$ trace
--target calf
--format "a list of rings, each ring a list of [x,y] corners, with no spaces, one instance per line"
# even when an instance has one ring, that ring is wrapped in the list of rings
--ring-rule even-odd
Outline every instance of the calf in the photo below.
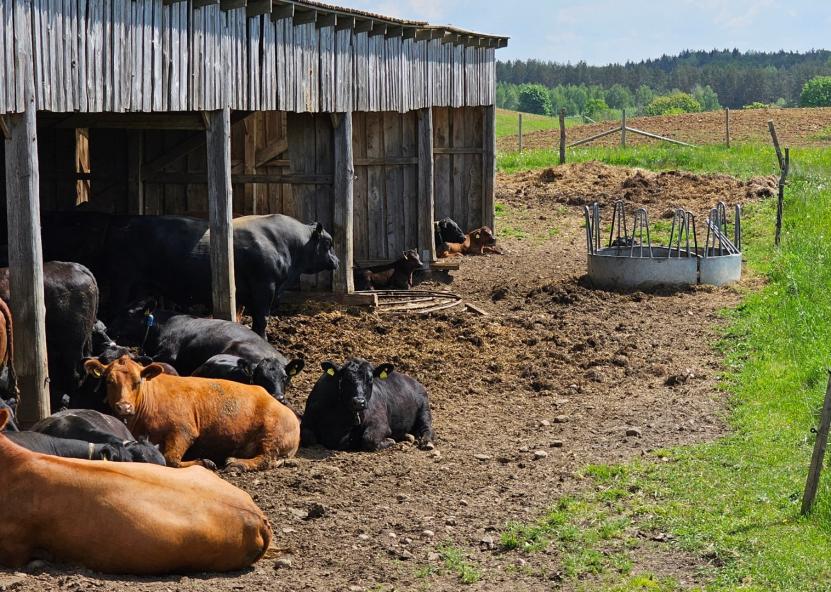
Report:
[[[467,255],[482,255],[487,253],[502,254],[502,252],[495,246],[496,242],[493,232],[489,227],[484,226],[466,234],[464,242],[460,243],[445,243],[439,251],[437,257],[445,257]]]
[[[412,276],[415,271],[421,268],[423,264],[416,250],[411,249],[403,252],[402,257],[394,262],[362,269],[354,269],[355,287],[359,290],[366,290],[392,288],[404,290],[412,288],[413,282]]]
[[[143,367],[126,355],[106,366],[94,358],[86,361],[85,366],[88,372],[101,374],[106,382],[108,403],[118,416],[125,419],[130,432],[138,437],[145,436],[154,442],[160,442],[168,466],[183,467],[199,464],[214,469],[218,462],[230,470],[256,470],[267,467],[274,459],[294,456],[299,445],[299,421],[292,411],[272,398],[262,387],[216,379],[170,376],[156,363]],[[182,460],[188,452],[199,460]]]
[[[352,359],[340,367],[329,361],[321,363],[324,372],[309,395],[302,421],[302,441],[305,446],[319,444],[331,449],[376,451],[391,445],[390,438],[397,441],[402,440],[406,434],[413,434],[422,445],[433,440],[432,420],[426,389],[418,382],[404,374],[396,373],[390,363],[373,368],[366,360]]]
[[[147,464],[109,463],[53,457],[32,452],[14,444],[0,433],[0,508],[15,508],[0,521],[0,565],[18,569],[37,557],[47,556],[57,561],[81,564],[93,570],[106,573],[149,575],[189,572],[218,572],[244,569],[260,559],[269,547],[272,533],[268,520],[246,493],[200,467],[178,470]],[[0,430],[9,419],[8,411],[0,408]]]
[[[242,379],[243,384],[258,384],[279,401],[285,402],[285,391],[293,377],[304,368],[303,359],[288,360],[264,339],[246,327],[234,322],[217,319],[207,319],[155,309],[155,301],[140,301],[113,324],[113,330],[118,340],[133,345],[140,345],[155,361],[172,364],[182,375],[191,375],[215,356],[222,354],[239,357],[249,362],[253,369],[252,380]],[[225,378],[220,375],[210,375],[214,378]]]
[[[30,430],[59,438],[82,440],[86,442],[115,445],[124,456],[123,460],[134,462],[143,462],[164,465],[165,461],[158,447],[145,438],[136,441],[124,423],[111,416],[89,409],[71,409],[61,411],[39,421]]]
[[[440,248],[443,243],[460,243],[465,241],[465,235],[457,223],[449,217],[435,222],[434,228],[434,237],[436,249],[441,250]]]

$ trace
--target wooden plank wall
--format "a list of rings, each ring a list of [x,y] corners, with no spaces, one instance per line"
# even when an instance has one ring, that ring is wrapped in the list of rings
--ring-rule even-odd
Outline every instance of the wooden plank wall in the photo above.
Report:
[[[357,262],[371,262],[397,259],[403,250],[418,247],[418,184],[417,173],[418,157],[416,112],[401,114],[394,112],[377,113],[356,111],[353,115],[353,147],[355,170],[354,193],[354,257]]]
[[[451,217],[462,227],[465,232],[484,224],[486,218],[482,213],[483,193],[483,158],[484,154],[483,123],[483,108],[454,108],[434,107],[433,111],[435,219]]]
[[[272,20],[270,14],[247,18],[245,8],[223,11],[217,3],[194,9],[191,2],[164,3],[160,0],[0,0],[0,19],[4,24],[0,37],[0,113],[22,111],[22,81],[13,67],[16,44],[26,36],[14,34],[16,28],[31,26],[37,110],[59,112],[139,112],[215,110],[227,105],[236,110],[282,110],[298,112],[383,111],[403,112],[431,106],[477,106],[493,104],[495,97],[495,49],[442,43],[440,39],[418,41],[395,36],[373,35],[312,23],[295,25],[292,19]],[[29,2],[31,18],[15,24],[12,9],[15,2]]]

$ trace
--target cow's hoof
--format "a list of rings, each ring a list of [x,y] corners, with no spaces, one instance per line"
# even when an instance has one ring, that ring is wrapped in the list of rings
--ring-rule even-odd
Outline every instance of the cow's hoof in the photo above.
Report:
[[[217,468],[216,464],[212,461],[208,459],[200,459],[200,464],[205,468],[212,471],[217,471]]]
[[[236,462],[232,462],[227,464],[223,470],[224,473],[229,474],[237,474],[242,473],[246,471],[246,467],[240,463]]]
[[[419,447],[421,450],[425,450],[430,451],[435,449],[435,444],[431,441],[424,441],[419,443]]]

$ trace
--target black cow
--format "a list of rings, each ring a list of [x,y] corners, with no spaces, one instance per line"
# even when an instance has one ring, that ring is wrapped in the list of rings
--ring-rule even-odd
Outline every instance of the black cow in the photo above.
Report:
[[[401,258],[394,262],[362,269],[354,269],[355,288],[359,290],[366,290],[392,288],[404,290],[410,289],[413,284],[412,276],[415,271],[421,268],[423,264],[416,250],[412,249],[403,252]]]
[[[255,363],[245,358],[228,354],[217,354],[193,371],[192,376],[224,379],[242,383],[262,386],[280,402],[285,403],[284,389],[292,377],[300,371],[304,365],[303,360],[294,360],[285,366],[285,370],[280,372],[281,361],[275,358],[267,358]],[[279,384],[279,380],[284,380],[283,389]]]
[[[462,243],[465,239],[465,234],[456,222],[450,218],[446,217],[436,222],[434,226],[434,237],[436,249],[440,249],[443,243]]]
[[[50,385],[50,396],[52,408],[57,410],[62,404],[63,395],[73,392],[80,383],[82,375],[80,371],[82,359],[89,355],[91,344],[91,336],[97,313],[99,298],[98,285],[90,270],[78,263],[55,261],[49,261],[43,264],[45,308],[46,339]],[[0,268],[0,296],[6,303],[10,300],[8,268]]]
[[[72,409],[58,412],[32,425],[31,431],[62,439],[77,440],[98,444],[110,444],[122,456],[121,460],[165,465],[165,460],[158,447],[145,438],[136,441],[124,423],[111,416],[88,409]]]
[[[4,432],[5,436],[15,443],[31,451],[54,456],[92,460],[103,460],[119,462],[132,462],[132,457],[126,445],[122,444],[102,444],[73,439],[60,438],[32,431],[22,431],[20,432]]]
[[[323,374],[308,397],[301,425],[301,443],[305,446],[320,444],[330,449],[375,451],[388,447],[392,440],[401,441],[409,432],[422,444],[433,441],[432,421],[426,388],[414,379],[396,372],[391,364],[383,364],[374,368],[364,359],[352,359],[340,367],[330,361],[322,362]]]
[[[224,354],[241,358],[250,364],[252,371],[251,379],[246,377],[238,381],[261,386],[279,401],[284,402],[284,392],[292,377],[303,369],[305,362],[301,359],[288,360],[264,339],[246,327],[230,321],[202,318],[155,309],[155,302],[140,302],[112,324],[112,331],[120,342],[141,346],[155,361],[170,363],[184,376],[191,375],[216,356]],[[216,374],[224,368],[228,370],[227,364],[212,363],[209,368],[202,368],[202,372],[214,372],[210,377],[234,379],[227,375]]]
[[[4,429],[8,431],[16,432],[19,431],[17,426],[14,420],[15,414],[16,403],[16,399],[2,400],[4,399],[0,398],[0,409],[8,409],[11,413],[10,418]]]

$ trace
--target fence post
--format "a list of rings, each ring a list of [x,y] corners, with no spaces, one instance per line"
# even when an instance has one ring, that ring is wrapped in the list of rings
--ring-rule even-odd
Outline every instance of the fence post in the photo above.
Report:
[[[730,112],[729,108],[725,108],[725,129],[726,147],[730,149]]]
[[[828,385],[826,391],[821,417],[813,452],[802,503],[801,512],[805,516],[810,512],[813,505],[818,485],[828,438],[829,428],[831,425],[831,373],[829,373]]]
[[[518,146],[519,152],[523,152],[523,148],[522,125],[522,113],[518,113]]]
[[[622,109],[621,133],[621,147],[626,149],[626,113],[625,109]]]
[[[565,109],[561,107],[559,115],[560,135],[559,158],[559,164],[565,164],[566,160],[566,142],[565,119]]]

